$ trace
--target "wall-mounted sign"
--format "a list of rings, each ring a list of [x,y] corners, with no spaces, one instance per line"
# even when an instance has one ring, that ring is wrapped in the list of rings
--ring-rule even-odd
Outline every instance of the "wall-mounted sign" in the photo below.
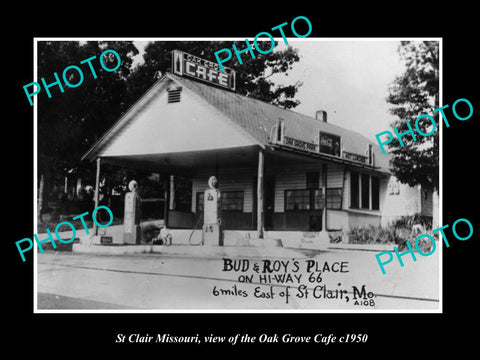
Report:
[[[235,90],[235,71],[229,68],[225,68],[225,72],[220,71],[218,64],[178,50],[174,50],[172,53],[172,72],[177,75],[191,77],[200,80],[225,88],[232,90]]]
[[[283,142],[284,144],[288,146],[294,147],[301,150],[313,152],[317,152],[317,145],[313,143],[310,143],[305,141],[292,138],[285,136],[284,135]]]
[[[324,153],[329,154],[335,156],[340,156],[341,144],[341,140],[340,136],[322,132],[320,132],[319,139],[319,149],[320,153]]]
[[[343,154],[343,158],[353,161],[364,163],[367,163],[367,157],[362,155],[352,153],[344,151]]]
[[[113,237],[111,236],[101,236],[100,241],[100,242],[102,245],[113,244]]]

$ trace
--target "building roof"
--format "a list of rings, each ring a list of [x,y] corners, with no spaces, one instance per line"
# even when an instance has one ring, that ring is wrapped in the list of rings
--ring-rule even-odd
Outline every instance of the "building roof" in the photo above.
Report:
[[[264,147],[270,144],[269,138],[272,127],[276,125],[280,118],[284,121],[286,136],[310,143],[314,142],[320,131],[341,136],[344,150],[355,154],[364,155],[369,143],[372,145],[375,156],[375,167],[382,171],[388,171],[388,157],[382,154],[378,145],[361,134],[324,121],[289,110],[255,99],[184,77],[177,76],[168,72],[160,79],[124,114],[84,156],[83,158],[93,159],[106,145],[111,138],[115,136],[115,133],[120,131],[124,124],[134,118],[136,113],[142,109],[157,93],[156,89],[164,87],[165,83],[171,80],[189,89],[226,116],[258,141],[259,145]]]

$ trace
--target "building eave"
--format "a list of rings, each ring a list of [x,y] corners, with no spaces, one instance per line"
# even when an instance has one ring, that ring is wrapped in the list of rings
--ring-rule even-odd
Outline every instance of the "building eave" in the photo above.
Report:
[[[335,156],[321,153],[315,153],[308,151],[304,151],[286,146],[277,144],[271,144],[269,147],[270,150],[275,151],[283,151],[300,155],[306,157],[338,163],[354,167],[363,168],[369,170],[386,174],[390,174],[389,170],[376,166],[353,161]]]

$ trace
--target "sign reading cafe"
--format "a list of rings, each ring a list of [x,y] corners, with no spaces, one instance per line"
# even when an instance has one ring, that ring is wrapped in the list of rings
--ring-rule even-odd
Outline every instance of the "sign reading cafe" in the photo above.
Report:
[[[187,76],[213,84],[231,90],[235,91],[235,71],[229,68],[225,68],[225,72],[221,72],[218,64],[178,50],[174,50],[172,53],[172,70],[174,74],[182,76]]]

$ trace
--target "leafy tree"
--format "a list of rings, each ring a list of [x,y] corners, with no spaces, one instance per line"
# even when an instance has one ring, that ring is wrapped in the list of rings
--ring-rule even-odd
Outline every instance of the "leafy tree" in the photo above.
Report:
[[[47,97],[46,92],[43,88],[34,101],[38,101],[38,125],[37,129],[38,141],[38,174],[42,189],[55,190],[55,184],[63,184],[63,178],[71,168],[76,168],[81,174],[92,177],[92,167],[88,164],[81,164],[80,159],[83,154],[93,143],[118,117],[127,106],[126,89],[126,80],[130,73],[132,65],[132,56],[139,53],[132,42],[107,41],[103,42],[91,41],[83,43],[75,41],[40,41],[38,45],[38,79],[45,78],[45,83],[50,84],[55,81],[54,72],[62,80],[63,94],[58,86],[50,86],[51,98]],[[121,63],[119,69],[113,72],[107,72],[100,66],[99,57],[105,49],[113,49],[120,55]],[[64,84],[62,77],[63,71],[68,65],[75,65],[81,68],[84,76],[83,81],[79,86],[70,88]],[[71,69],[66,75],[70,84],[76,84],[81,81],[79,73]],[[91,62],[98,78],[94,78],[87,64],[80,65],[80,61],[95,56]],[[115,66],[117,60],[110,66],[110,59],[105,55],[105,65],[111,68]],[[48,185],[43,187],[43,178]]]
[[[234,53],[229,62],[224,64],[236,71],[236,92],[240,94],[245,95],[289,109],[298,106],[300,101],[293,99],[302,82],[297,82],[293,85],[279,86],[267,78],[274,74],[281,73],[288,75],[288,70],[292,69],[293,64],[299,60],[298,51],[289,47],[281,51],[273,51],[268,54],[261,54],[255,51],[256,58],[252,59],[248,53],[241,55],[243,64],[240,64]],[[161,41],[157,42],[151,42],[145,47],[144,62],[135,69],[128,83],[129,95],[131,99],[136,99],[155,82],[155,75],[157,71],[163,72],[170,71],[172,58],[171,51],[175,49],[184,51],[208,60],[215,62],[214,52],[224,48],[232,49],[232,42],[236,45],[238,49],[243,49],[246,45],[244,41]],[[263,50],[268,50],[271,42],[258,42]]]
[[[422,114],[432,115],[432,111],[439,107],[439,45],[437,41],[402,41],[399,47],[399,54],[405,62],[406,70],[401,76],[397,77],[391,87],[387,100],[393,106],[390,111],[399,118],[391,124],[398,128],[399,134],[409,130],[407,126],[407,120],[415,131],[415,120]],[[439,185],[438,175],[439,171],[439,132],[438,127],[441,120],[437,111],[434,116],[438,129],[430,136],[426,137],[420,136],[417,132],[415,143],[409,134],[401,138],[405,146],[401,147],[397,137],[389,144],[389,151],[392,155],[391,163],[393,172],[400,182],[413,186],[420,184],[423,188],[437,190]],[[424,133],[430,133],[431,122],[427,120],[419,121],[419,128]]]

